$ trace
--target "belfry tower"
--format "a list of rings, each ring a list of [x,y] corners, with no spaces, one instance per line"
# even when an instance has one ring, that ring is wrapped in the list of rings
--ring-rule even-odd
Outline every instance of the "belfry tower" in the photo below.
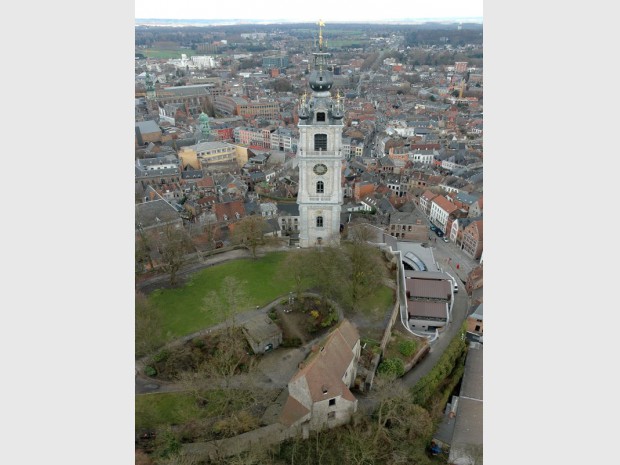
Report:
[[[301,98],[298,110],[299,122],[299,142],[297,156],[299,164],[299,186],[297,200],[299,207],[299,244],[303,248],[324,244],[339,244],[340,234],[340,217],[343,194],[341,176],[342,158],[342,137],[344,110],[343,102],[339,95],[333,99],[329,91],[333,83],[333,75],[328,69],[327,61],[331,54],[323,52],[322,21],[319,21],[319,52],[313,54],[313,68],[309,75],[309,84],[312,92],[308,99],[305,93]]]

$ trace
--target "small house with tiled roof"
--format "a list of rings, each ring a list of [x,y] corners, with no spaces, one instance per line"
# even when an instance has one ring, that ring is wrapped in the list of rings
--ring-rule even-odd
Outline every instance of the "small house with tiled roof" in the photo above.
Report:
[[[422,220],[418,219],[412,212],[395,212],[391,214],[388,229],[389,235],[395,237],[400,240],[420,242],[424,242],[428,236],[428,229],[426,223],[422,223]]]
[[[261,354],[277,348],[282,343],[282,331],[266,314],[259,314],[242,325],[242,330],[247,340],[255,354]]]
[[[199,190],[200,191],[206,193],[214,193],[216,192],[216,188],[214,180],[212,176],[205,176],[201,179],[197,180],[195,184]]]
[[[419,198],[419,205],[422,211],[428,216],[430,212],[431,204],[432,200],[438,195],[428,190],[426,190]]]
[[[315,346],[309,356],[300,366],[299,370],[291,379],[288,384],[289,395],[278,420],[287,427],[299,427],[306,437],[311,430],[319,430],[326,427],[330,428],[348,423],[352,415],[357,409],[357,400],[350,390],[354,383],[357,373],[357,364],[361,353],[359,332],[346,318],[335,328],[319,346]]]
[[[437,226],[442,232],[446,233],[447,229],[447,223],[449,215],[455,213],[459,208],[445,197],[441,195],[438,195],[430,202],[431,204],[429,216],[429,220]]]
[[[246,215],[244,204],[242,200],[235,200],[233,201],[217,203],[213,205],[213,210],[217,218],[218,222],[223,222],[234,221],[240,219]]]

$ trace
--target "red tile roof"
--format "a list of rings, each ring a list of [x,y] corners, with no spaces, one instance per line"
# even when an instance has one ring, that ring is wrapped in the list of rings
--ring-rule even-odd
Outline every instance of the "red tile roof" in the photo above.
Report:
[[[228,220],[232,220],[236,219],[236,213],[239,213],[240,217],[245,216],[245,208],[242,200],[238,200],[230,202],[215,204],[213,208],[219,222],[220,221],[224,221],[224,215],[226,215]]]
[[[458,207],[443,196],[439,195],[433,199],[433,202],[440,208],[445,211],[449,214],[454,212],[454,211],[458,210]]]
[[[342,379],[355,356],[353,350],[359,341],[359,332],[346,318],[328,335],[324,342],[316,352],[311,353],[297,373],[292,377],[289,383],[300,383],[305,385],[313,403],[336,397],[341,397],[352,402],[356,400]],[[303,417],[307,408],[300,404],[297,400],[293,401],[290,394],[280,418],[284,424],[291,424]]]
[[[206,176],[196,181],[196,185],[199,187],[206,188],[211,188],[215,187],[215,185],[212,177],[208,176]]]
[[[420,196],[425,199],[430,200],[431,200],[438,196],[437,195],[429,190],[427,190]]]
[[[290,426],[304,417],[310,413],[310,410],[308,409],[299,402],[296,399],[289,395],[284,406],[281,414],[279,419],[281,423],[287,426]]]

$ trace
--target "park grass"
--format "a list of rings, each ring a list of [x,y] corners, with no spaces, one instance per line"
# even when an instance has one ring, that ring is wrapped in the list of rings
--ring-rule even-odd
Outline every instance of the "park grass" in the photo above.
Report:
[[[135,430],[154,429],[164,425],[181,425],[186,423],[190,420],[199,420],[209,418],[218,415],[219,401],[222,396],[222,392],[218,390],[201,391],[201,396],[206,400],[205,407],[198,406],[195,397],[188,393],[178,392],[143,394],[135,397]],[[249,406],[251,397],[244,391],[240,391],[238,396],[230,407],[230,411],[237,411]]]
[[[168,340],[191,334],[205,328],[222,322],[225,318],[224,313],[212,309],[208,311],[204,310],[205,304],[204,300],[211,291],[220,292],[224,279],[229,276],[234,277],[243,284],[244,292],[248,298],[248,310],[258,306],[262,307],[283,295],[287,295],[293,288],[293,277],[281,274],[278,269],[286,256],[286,252],[273,252],[257,259],[240,259],[224,263],[197,272],[185,286],[175,289],[160,289],[153,292],[149,297],[152,304],[160,309],[162,315],[164,331]]]
[[[154,429],[161,425],[174,425],[183,424],[189,418],[205,418],[209,415],[207,409],[202,409],[197,405],[194,397],[186,393],[155,393],[151,394],[139,395],[135,397],[135,426],[136,430],[147,429]]]
[[[394,292],[389,286],[382,285],[374,292],[357,304],[357,309],[367,316],[375,317],[380,320],[384,318],[387,312],[389,312],[393,307],[395,300]]]

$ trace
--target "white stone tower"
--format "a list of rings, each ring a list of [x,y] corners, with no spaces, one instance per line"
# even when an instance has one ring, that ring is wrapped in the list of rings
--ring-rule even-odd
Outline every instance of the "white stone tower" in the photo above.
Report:
[[[343,194],[341,176],[342,158],[342,138],[344,107],[339,94],[334,100],[329,91],[333,83],[332,73],[328,69],[327,59],[331,54],[323,52],[322,21],[319,21],[319,53],[313,53],[313,69],[309,75],[309,84],[313,92],[308,99],[305,93],[301,99],[298,111],[299,119],[299,140],[297,156],[299,167],[299,186],[297,199],[300,220],[299,245],[304,248],[324,244],[339,244],[340,234],[340,217]]]

